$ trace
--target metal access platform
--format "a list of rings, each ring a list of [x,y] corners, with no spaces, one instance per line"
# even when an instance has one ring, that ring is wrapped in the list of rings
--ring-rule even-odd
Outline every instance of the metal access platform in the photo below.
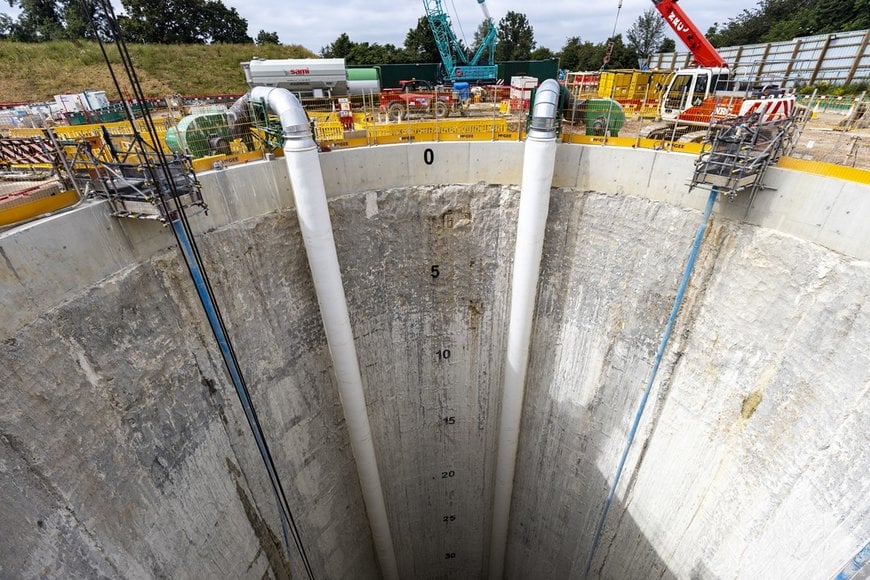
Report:
[[[778,159],[791,135],[793,120],[789,118],[766,122],[762,122],[762,116],[757,113],[747,115],[720,122],[710,127],[704,141],[704,146],[695,164],[695,169],[691,182],[691,188],[702,185],[713,186],[733,200],[740,192],[749,192],[752,196],[763,186],[762,181],[767,168]]]
[[[203,199],[200,184],[193,171],[190,158],[184,155],[159,152],[134,138],[120,150],[116,145],[117,140],[105,133],[101,140],[90,138],[62,144],[73,181],[84,197],[100,198],[108,200],[113,217],[152,220],[168,223],[175,218],[179,208],[207,211],[207,206]]]

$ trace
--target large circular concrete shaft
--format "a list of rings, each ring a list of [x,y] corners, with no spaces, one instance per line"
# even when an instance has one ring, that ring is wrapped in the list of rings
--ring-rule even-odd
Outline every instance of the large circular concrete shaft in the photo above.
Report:
[[[99,203],[0,236],[0,288],[4,323],[0,331],[0,577],[302,577],[299,563],[285,558],[272,493],[189,280],[168,232],[152,223],[113,220]],[[866,289],[870,283],[867,187],[774,169],[775,194],[762,194],[749,212],[742,201],[717,204],[668,350],[592,564],[592,578],[819,577],[836,573],[870,538],[867,489],[870,338]],[[487,576],[496,441],[522,145],[465,143],[385,147],[322,154],[330,211],[401,578],[482,578]],[[581,578],[594,530],[707,196],[684,191],[693,159],[662,152],[559,146],[541,264],[504,569],[506,578]],[[205,260],[317,578],[378,578],[379,570],[284,165],[279,161],[202,175],[211,214],[193,218]]]

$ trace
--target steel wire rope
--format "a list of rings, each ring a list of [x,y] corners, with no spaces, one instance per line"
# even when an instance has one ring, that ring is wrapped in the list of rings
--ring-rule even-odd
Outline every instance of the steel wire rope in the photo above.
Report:
[[[461,21],[459,17],[459,13],[455,6],[454,0],[451,0],[451,3],[455,17],[456,22],[459,28],[462,39],[463,45],[463,51],[467,51],[468,45],[467,39],[465,36]],[[462,60],[467,60],[467,55],[466,54],[466,58]]]
[[[189,243],[190,253],[198,270],[212,306],[232,363],[235,367],[235,374],[225,359],[228,372],[238,378],[241,392],[237,392],[266,467],[279,509],[285,546],[289,556],[288,526],[308,577],[314,578],[309,558],[276,470],[245,380],[240,368],[235,350],[227,332],[225,323],[208,276],[176,184],[164,152],[160,146],[156,127],[145,104],[146,100],[121,33],[112,7],[108,0],[98,0],[117,47],[134,96],[138,102],[143,119],[175,206],[175,214]],[[134,139],[142,151],[146,169],[153,183],[157,185],[157,197],[166,216],[173,214],[157,179],[152,164],[147,159],[146,146],[130,109],[124,100]],[[101,36],[91,11],[91,23],[116,89],[123,102],[123,92],[104,46]],[[185,255],[184,244],[174,227],[173,234],[179,247]],[[185,264],[191,277],[196,279],[192,268],[186,257]],[[212,326],[212,331],[217,342],[222,343],[217,330]],[[204,298],[199,295],[204,309],[208,310]]]
[[[609,62],[612,53],[612,49],[615,42],[616,32],[617,27],[619,18],[623,4],[623,0],[619,0],[618,4],[612,32],[610,39],[608,40],[609,48],[605,53],[605,59],[601,67],[602,72],[606,67]]]

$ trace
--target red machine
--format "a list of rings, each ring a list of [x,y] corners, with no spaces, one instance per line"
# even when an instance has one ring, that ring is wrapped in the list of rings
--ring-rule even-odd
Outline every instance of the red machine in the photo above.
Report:
[[[758,83],[758,79],[748,79],[742,82],[734,80],[726,62],[691,20],[674,0],[652,0],[656,8],[675,32],[691,51],[698,66],[675,71],[661,99],[659,114],[663,122],[644,129],[643,135],[652,138],[662,138],[672,135],[689,137],[688,132],[693,131],[692,138],[700,138],[704,131],[696,131],[711,122],[759,111],[763,122],[783,119],[791,116],[795,108],[796,99],[775,85]]]
[[[728,67],[727,63],[686,14],[678,4],[676,0],[652,0],[656,8],[692,53],[698,65],[704,67]]]
[[[386,112],[391,120],[396,120],[410,115],[422,115],[440,118],[449,116],[454,104],[452,90],[444,88],[440,89],[432,85],[429,81],[413,79],[400,81],[400,88],[384,88],[380,94],[380,107],[382,111]]]

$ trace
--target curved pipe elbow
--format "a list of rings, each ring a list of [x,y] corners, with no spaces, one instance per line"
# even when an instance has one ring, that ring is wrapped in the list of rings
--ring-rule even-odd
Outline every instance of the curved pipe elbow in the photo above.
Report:
[[[530,125],[529,137],[543,139],[556,138],[556,120],[561,92],[561,86],[553,79],[547,79],[537,89],[532,112],[532,117]]]
[[[285,139],[285,149],[289,148],[293,149],[312,146],[314,145],[311,135],[308,117],[298,99],[287,89],[272,87],[256,87],[251,90],[250,95],[252,99],[263,100],[272,112],[278,116]]]

